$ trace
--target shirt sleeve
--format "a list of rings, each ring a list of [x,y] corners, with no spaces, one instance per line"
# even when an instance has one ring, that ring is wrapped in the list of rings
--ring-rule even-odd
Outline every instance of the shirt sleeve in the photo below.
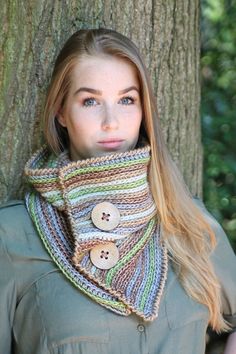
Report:
[[[211,259],[213,263],[214,269],[219,281],[221,286],[222,304],[222,312],[225,319],[232,327],[232,332],[236,331],[236,257],[232,248],[224,231],[218,222],[214,218],[206,209],[203,204],[199,199],[197,203],[203,211],[212,228],[215,233],[216,239],[216,246],[211,255]]]
[[[221,287],[222,299],[222,309],[224,317],[232,326],[232,331],[236,331],[236,257],[230,245],[227,237],[221,226],[214,220],[214,224],[215,224],[213,228],[215,232],[217,243],[216,247],[212,254],[212,259],[215,271],[218,278],[220,282]]]
[[[16,287],[14,279],[13,268],[11,261],[4,245],[3,241],[7,236],[1,222],[1,214],[0,217],[0,339],[0,353],[8,354],[12,353],[12,332],[13,322],[16,305]]]

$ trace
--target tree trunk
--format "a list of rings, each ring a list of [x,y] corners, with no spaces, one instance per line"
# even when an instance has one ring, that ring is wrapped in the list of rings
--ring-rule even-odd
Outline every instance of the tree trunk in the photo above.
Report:
[[[39,0],[8,0],[1,4],[0,44],[2,49],[0,55],[0,154],[1,158],[0,173],[0,201],[22,197],[24,189],[22,174],[25,162],[31,154],[43,142],[39,124],[46,90],[56,56],[65,41],[72,33],[81,28],[100,27],[112,28],[128,36],[137,44],[144,56],[152,78],[166,141],[172,155],[183,174],[187,184],[193,194],[201,194],[202,174],[202,153],[200,137],[199,98],[199,0],[146,0],[70,0]]]

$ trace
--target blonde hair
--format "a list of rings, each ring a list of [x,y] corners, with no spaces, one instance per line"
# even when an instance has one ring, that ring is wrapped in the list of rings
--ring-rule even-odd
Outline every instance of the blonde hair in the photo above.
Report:
[[[65,128],[61,127],[56,118],[58,112],[65,103],[70,87],[73,68],[78,61],[86,56],[111,55],[128,60],[135,68],[140,82],[143,111],[143,118],[141,134],[145,134],[150,144],[152,155],[149,173],[149,178],[153,197],[157,206],[158,214],[163,226],[163,241],[167,246],[171,258],[175,267],[178,267],[179,279],[187,294],[199,303],[206,305],[209,311],[209,323],[215,331],[220,331],[229,329],[221,314],[221,307],[220,286],[215,274],[209,257],[211,251],[215,245],[215,235],[209,224],[198,207],[194,203],[191,195],[174,163],[171,158],[164,141],[157,112],[156,105],[149,77],[145,65],[135,44],[126,37],[112,30],[104,29],[94,29],[90,30],[80,30],[70,37],[59,54],[55,64],[45,106],[44,119],[44,132],[49,147],[57,154],[68,145],[68,136]]]

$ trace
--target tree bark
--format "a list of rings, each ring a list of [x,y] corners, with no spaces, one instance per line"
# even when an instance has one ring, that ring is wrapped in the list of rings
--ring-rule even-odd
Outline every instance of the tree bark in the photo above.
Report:
[[[0,201],[23,197],[24,187],[22,172],[26,161],[35,149],[41,145],[40,119],[46,90],[56,56],[65,41],[72,33],[81,28],[100,27],[112,28],[130,37],[138,46],[143,54],[152,79],[166,142],[173,157],[183,174],[186,182],[193,194],[202,194],[202,154],[199,109],[200,86],[199,81],[199,0],[126,0],[40,0],[9,0],[1,3],[0,49],[0,154],[1,158],[0,173]]]

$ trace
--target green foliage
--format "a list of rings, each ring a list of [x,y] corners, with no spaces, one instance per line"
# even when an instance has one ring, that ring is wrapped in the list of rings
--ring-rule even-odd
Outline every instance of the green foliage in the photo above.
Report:
[[[202,131],[204,150],[204,200],[208,209],[223,226],[236,252],[236,27],[235,23],[236,15],[236,1],[218,0],[202,0],[202,57],[201,61],[202,79]]]

